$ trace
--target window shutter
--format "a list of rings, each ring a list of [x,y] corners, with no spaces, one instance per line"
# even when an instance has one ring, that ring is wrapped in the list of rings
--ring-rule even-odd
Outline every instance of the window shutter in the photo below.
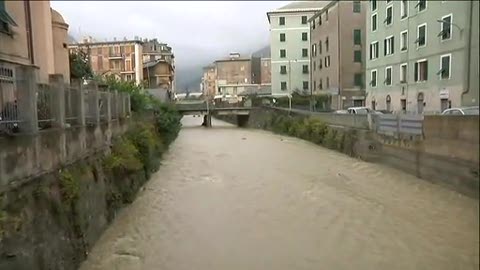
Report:
[[[384,42],[384,56],[387,55],[387,39],[385,39]]]
[[[428,61],[425,61],[424,76],[424,80],[428,80]]]
[[[395,41],[394,43],[394,38],[392,35],[391,40],[391,52],[393,55],[394,51],[394,47]]]
[[[370,44],[369,53],[370,57],[370,61],[372,58],[372,44]]]
[[[417,82],[418,80],[418,67],[419,63],[417,63],[419,62],[415,63],[414,68],[414,81]]]

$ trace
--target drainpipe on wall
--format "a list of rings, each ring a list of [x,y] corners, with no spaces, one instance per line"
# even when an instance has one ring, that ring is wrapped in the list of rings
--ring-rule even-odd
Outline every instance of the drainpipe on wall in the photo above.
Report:
[[[461,97],[461,103],[463,103],[463,96],[469,92],[470,88],[470,78],[471,52],[472,21],[473,11],[473,1],[470,1],[469,11],[468,28],[468,33],[467,31],[468,37],[467,42],[469,42],[465,45],[467,46],[466,61],[466,66],[465,83],[466,89],[462,92]]]
[[[337,109],[343,109],[342,98],[341,94],[343,92],[341,88],[342,83],[341,82],[341,54],[342,50],[341,49],[340,38],[341,34],[340,17],[341,12],[340,7],[341,9],[341,3],[337,1],[337,25],[338,29],[337,38],[337,60],[338,70],[337,68],[338,76],[338,96],[337,105],[338,105]]]
[[[32,31],[31,18],[31,14],[30,3],[28,0],[24,0],[24,5],[26,20],[26,30],[27,36],[28,56],[29,60],[30,58],[30,62],[33,66],[35,63],[34,59],[33,42]]]

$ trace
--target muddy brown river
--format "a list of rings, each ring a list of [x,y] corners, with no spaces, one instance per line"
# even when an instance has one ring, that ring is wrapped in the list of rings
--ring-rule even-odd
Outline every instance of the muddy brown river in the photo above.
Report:
[[[220,121],[214,121],[212,129],[202,128],[200,118],[184,117],[182,130],[166,156],[160,169],[146,185],[133,203],[122,211],[98,241],[80,270],[137,270],[283,270],[306,269],[316,270],[357,269],[400,269],[479,269],[479,205],[478,201],[388,167],[364,162],[301,140],[257,130],[240,129]]]

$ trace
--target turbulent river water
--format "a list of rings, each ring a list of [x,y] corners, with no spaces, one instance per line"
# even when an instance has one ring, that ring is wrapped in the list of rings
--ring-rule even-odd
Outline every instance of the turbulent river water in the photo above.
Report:
[[[122,211],[98,241],[80,269],[171,270],[283,270],[306,269],[318,270],[355,269],[479,269],[479,205],[478,201],[396,170],[383,166],[360,161],[301,140],[257,130],[241,129],[217,120],[211,129],[200,127],[200,118],[184,117],[182,130],[166,156],[160,169],[145,186],[133,203]]]

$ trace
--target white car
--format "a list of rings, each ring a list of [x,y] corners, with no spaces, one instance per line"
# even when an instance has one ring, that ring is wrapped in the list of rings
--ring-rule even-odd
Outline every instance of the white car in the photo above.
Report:
[[[372,110],[370,108],[366,107],[351,107],[347,109],[347,110],[349,114],[368,114],[372,112]]]
[[[472,106],[474,107],[469,107],[453,108],[447,109],[442,112],[442,115],[479,115],[479,106]]]

